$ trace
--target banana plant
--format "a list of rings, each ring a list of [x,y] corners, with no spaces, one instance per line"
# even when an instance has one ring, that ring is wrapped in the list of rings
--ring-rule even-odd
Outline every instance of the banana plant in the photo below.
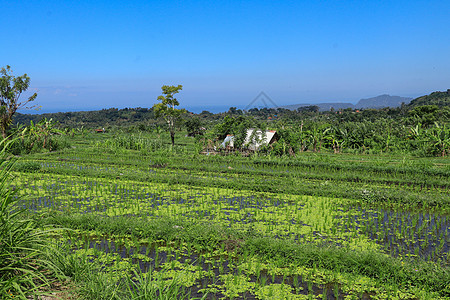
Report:
[[[318,125],[314,124],[312,128],[309,132],[309,135],[310,141],[313,147],[313,152],[320,152],[320,151],[325,134],[327,133],[329,129],[328,124],[324,124]]]
[[[345,142],[344,136],[346,136],[347,132],[345,129],[340,129],[337,125],[333,125],[325,130],[324,132],[325,136],[324,139],[329,141],[333,150],[335,154],[340,152]]]
[[[446,124],[442,125],[438,124],[440,123],[435,122],[435,126],[428,131],[428,136],[430,141],[433,148],[433,150],[437,150],[443,158],[445,156],[448,150],[450,150],[450,128],[447,127]]]
[[[415,140],[419,140],[423,138],[424,132],[423,127],[422,129],[422,125],[419,121],[416,125],[411,127],[410,130],[408,138]]]
[[[32,149],[35,143],[39,145],[42,140],[42,148],[46,148],[48,145],[50,136],[54,134],[62,134],[63,132],[55,127],[56,123],[51,119],[48,120],[45,118],[35,124],[31,121],[29,126],[26,127],[21,133],[21,138],[23,139],[29,137],[32,141],[30,147]]]

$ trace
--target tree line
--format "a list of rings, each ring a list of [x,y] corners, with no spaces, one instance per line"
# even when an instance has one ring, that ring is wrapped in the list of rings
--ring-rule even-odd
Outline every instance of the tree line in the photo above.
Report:
[[[158,97],[159,103],[150,108],[127,108],[123,109],[111,108],[94,111],[74,112],[64,112],[36,115],[16,113],[17,109],[24,107],[36,98],[36,94],[22,101],[18,98],[29,87],[30,79],[26,74],[16,77],[12,75],[11,67],[1,68],[0,87],[0,128],[4,138],[11,134],[21,137],[23,142],[27,136],[28,144],[20,147],[33,148],[37,143],[50,150],[58,148],[54,143],[52,147],[51,136],[57,134],[73,135],[81,128],[124,128],[129,131],[155,131],[159,133],[165,129],[170,133],[172,144],[175,145],[175,132],[184,129],[192,136],[203,136],[203,143],[219,143],[229,134],[236,136],[236,144],[238,148],[245,138],[246,130],[252,128],[277,130],[279,138],[278,143],[264,147],[261,151],[278,155],[293,155],[303,151],[319,151],[376,153],[389,152],[408,152],[420,155],[448,155],[450,146],[450,90],[432,93],[395,108],[369,109],[362,110],[348,109],[333,110],[322,112],[315,106],[300,107],[296,111],[282,108],[253,108],[245,111],[232,107],[226,112],[214,114],[207,111],[197,114],[176,108],[180,103],[174,96],[182,89],[182,85],[174,86],[163,85],[162,95]]]

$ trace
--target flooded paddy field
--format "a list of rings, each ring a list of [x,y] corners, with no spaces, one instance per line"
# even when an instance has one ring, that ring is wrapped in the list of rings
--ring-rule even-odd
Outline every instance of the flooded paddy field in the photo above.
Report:
[[[175,149],[149,153],[104,147],[104,155],[97,155],[99,144],[94,138],[81,149],[70,149],[57,153],[43,154],[26,157],[14,171],[14,189],[19,200],[17,206],[42,219],[44,224],[67,228],[55,235],[55,243],[67,249],[67,256],[86,261],[99,273],[106,274],[111,282],[124,282],[131,294],[138,295],[151,287],[162,293],[175,293],[173,298],[188,299],[443,299],[450,297],[450,181],[450,162],[446,159],[410,159],[361,155],[305,154],[301,157],[276,159],[264,157],[206,157]]]

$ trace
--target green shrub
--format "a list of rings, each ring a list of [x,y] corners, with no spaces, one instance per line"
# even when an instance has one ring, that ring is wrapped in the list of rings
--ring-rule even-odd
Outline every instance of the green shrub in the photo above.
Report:
[[[20,155],[33,153],[37,153],[45,151],[54,151],[63,149],[71,146],[69,142],[65,136],[50,136],[44,143],[44,140],[33,136],[25,136],[18,138],[14,139],[7,151],[15,155]]]

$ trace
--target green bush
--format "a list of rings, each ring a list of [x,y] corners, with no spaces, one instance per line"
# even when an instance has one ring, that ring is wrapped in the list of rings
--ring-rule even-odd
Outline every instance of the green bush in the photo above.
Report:
[[[70,147],[71,146],[69,142],[65,136],[51,136],[46,140],[40,139],[33,136],[24,136],[19,138],[14,139],[10,146],[8,150],[11,154],[18,155],[43,152],[44,151],[55,151]]]

